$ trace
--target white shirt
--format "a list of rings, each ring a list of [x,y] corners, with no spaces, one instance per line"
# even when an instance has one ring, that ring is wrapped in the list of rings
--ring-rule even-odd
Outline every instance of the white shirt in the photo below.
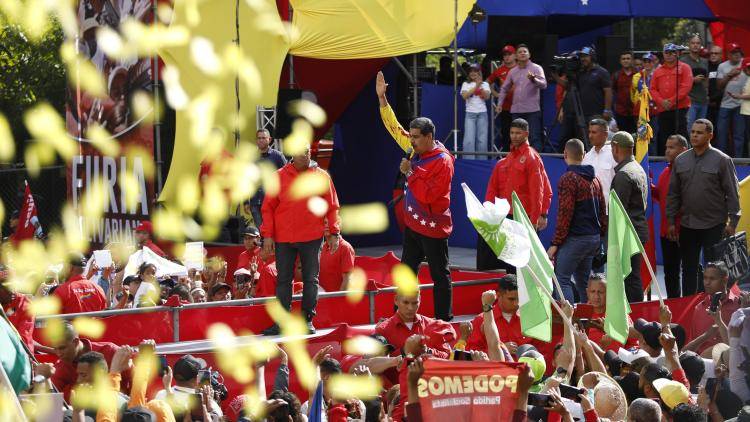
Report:
[[[133,307],[139,307],[139,305],[144,296],[153,298],[157,298],[158,296],[156,289],[154,285],[146,281],[142,281],[139,286],[134,296],[133,301]]]
[[[486,101],[477,95],[473,95],[466,100],[466,112],[477,113],[487,113]],[[476,82],[463,82],[461,89],[461,94],[471,91],[473,92],[476,88]],[[488,95],[491,91],[488,82],[481,82],[481,90],[486,92]]]
[[[612,155],[611,145],[607,143],[597,152],[595,147],[593,147],[586,153],[582,162],[583,165],[590,165],[594,167],[596,177],[598,178],[602,186],[602,191],[605,198],[605,204],[607,204],[611,183],[615,175],[615,168],[617,164]]]
[[[170,398],[166,390],[161,390],[157,392],[154,398],[158,400],[164,400],[169,404],[171,408],[180,411],[184,411],[190,408],[191,395],[196,394],[195,388],[182,387],[176,385],[172,387],[173,393]],[[223,417],[223,413],[219,405],[211,398],[209,412],[216,414],[219,418]]]

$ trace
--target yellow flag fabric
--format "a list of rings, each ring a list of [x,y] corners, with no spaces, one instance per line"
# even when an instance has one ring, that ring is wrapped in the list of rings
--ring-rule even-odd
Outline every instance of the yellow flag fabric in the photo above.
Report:
[[[653,130],[650,125],[649,105],[652,98],[646,83],[640,78],[641,74],[637,73],[633,79],[633,88],[631,91],[631,97],[636,98],[639,104],[639,111],[637,127],[637,132],[635,150],[635,160],[640,163],[644,157],[648,154],[649,143],[653,136]]]
[[[237,116],[234,71],[219,78],[210,78],[192,59],[190,45],[170,48],[160,54],[165,63],[179,69],[180,82],[189,98],[193,99],[215,88],[217,105],[215,112],[216,120],[212,127],[229,128],[223,131],[224,148],[228,151],[234,150],[234,130],[238,117],[245,121],[240,139],[254,141],[256,105],[272,106],[276,104],[279,79],[289,44],[289,35],[277,12],[275,2],[268,0],[254,1],[255,9],[248,8],[245,2],[241,2],[239,10],[241,50],[245,57],[252,59],[260,76],[253,87],[260,92],[252,96],[245,82],[239,84],[240,116]],[[236,37],[236,30],[234,21],[236,2],[224,0],[206,1],[198,3],[176,0],[171,26],[184,25],[189,27],[192,34],[210,41],[213,45],[216,55],[222,58],[227,48],[232,46]],[[210,151],[217,155],[221,148],[201,144],[202,139],[191,139],[191,126],[197,119],[186,109],[176,110],[175,143],[169,174],[160,196],[160,201],[170,204],[177,198],[179,182],[183,178],[198,178],[200,164]],[[207,119],[205,113],[198,112],[201,119]],[[194,22],[195,17],[199,17],[199,22]],[[198,60],[209,60],[206,56]]]
[[[446,46],[452,42],[455,16],[453,0],[291,0],[293,11],[293,24],[299,35],[294,39],[291,51],[292,55],[323,59],[353,59],[391,57],[418,52],[437,47]],[[458,0],[458,19],[460,28],[475,0]]]
[[[748,176],[739,183],[739,201],[741,210],[750,210],[750,176]],[[750,212],[743,212],[738,223],[737,232],[744,231],[750,234]]]
[[[256,0],[239,3],[240,44],[243,55],[254,62],[260,78],[252,84],[240,83],[240,117],[236,112],[235,77],[231,72],[218,79],[211,79],[198,65],[209,57],[191,57],[191,46],[171,47],[160,53],[165,63],[179,69],[181,84],[190,100],[204,95],[207,103],[216,101],[215,120],[210,127],[230,128],[221,132],[225,150],[234,150],[233,132],[238,116],[243,123],[240,140],[254,140],[256,105],[272,106],[276,104],[280,74],[287,54],[322,59],[353,59],[391,57],[419,52],[432,48],[449,45],[453,37],[455,0],[293,0],[293,21],[291,27],[280,20],[274,0]],[[196,137],[193,126],[199,119],[205,123],[207,116],[200,108],[177,110],[174,150],[169,174],[159,200],[169,205],[177,199],[179,182],[184,178],[198,178],[201,161],[210,153],[217,156],[221,148],[205,144],[206,137]],[[186,25],[193,34],[210,41],[220,58],[236,37],[234,20],[236,4],[235,0],[174,0],[174,16],[170,26]],[[462,25],[472,5],[473,0],[458,0],[458,26]]]

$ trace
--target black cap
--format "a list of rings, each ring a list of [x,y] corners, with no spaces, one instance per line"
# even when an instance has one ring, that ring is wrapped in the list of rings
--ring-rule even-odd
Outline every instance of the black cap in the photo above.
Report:
[[[657,350],[661,348],[661,345],[659,341],[659,337],[661,333],[661,325],[657,322],[649,322],[639,317],[634,324],[634,328],[642,335],[644,339],[646,344],[652,348]]]
[[[205,360],[193,356],[189,354],[183,356],[175,362],[173,369],[175,378],[185,382],[196,378],[200,370],[206,369],[207,366]]]
[[[247,226],[244,231],[243,234],[245,236],[260,237],[260,233],[258,229],[254,226]]]
[[[705,362],[701,357],[694,352],[690,351],[685,351],[679,357],[679,361],[681,366],[684,370],[688,379],[689,379],[691,383],[700,381],[705,372]]]
[[[538,351],[536,347],[531,344],[522,344],[517,347],[516,353],[516,357],[519,358],[523,355],[528,351],[532,350],[534,351]]]
[[[68,262],[71,267],[78,267],[82,268],[86,266],[86,259],[84,255],[80,253],[74,252],[72,252],[68,254],[68,258],[69,256]]]
[[[154,413],[148,409],[143,407],[138,406],[124,410],[120,419],[121,422],[149,422],[156,421],[156,417]]]
[[[395,346],[389,343],[387,339],[383,336],[379,334],[373,334],[369,336],[382,344],[386,352],[386,354],[389,354],[395,350]]]
[[[208,293],[208,295],[209,299],[215,295],[218,292],[224,289],[228,290],[226,291],[231,291],[231,287],[228,284],[220,282],[211,287]]]
[[[639,385],[640,377],[638,373],[631,371],[624,375],[614,377],[615,380],[622,389],[626,396],[628,404],[639,398],[643,397],[641,390],[639,389]]]
[[[671,375],[668,369],[662,365],[655,363],[650,363],[645,365],[642,371],[642,375],[647,382],[651,383],[655,380],[660,378],[671,379]]]
[[[609,350],[604,354],[603,362],[607,367],[612,375],[615,376],[619,375],[623,364],[623,362],[613,350]]]

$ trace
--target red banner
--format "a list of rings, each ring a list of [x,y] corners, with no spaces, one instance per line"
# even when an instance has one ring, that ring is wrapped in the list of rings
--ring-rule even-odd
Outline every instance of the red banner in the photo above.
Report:
[[[121,22],[134,18],[149,25],[153,20],[152,0],[136,0],[129,2],[105,2],[89,0],[80,0],[78,7],[79,37],[75,40],[76,47],[83,59],[87,59],[103,75],[108,95],[104,98],[97,98],[81,89],[80,84],[73,82],[68,89],[66,108],[66,123],[68,131],[79,143],[79,154],[75,155],[67,170],[68,198],[76,208],[80,205],[81,197],[88,187],[97,182],[103,182],[108,189],[110,197],[101,220],[83,222],[94,227],[89,241],[100,246],[123,236],[130,237],[134,228],[140,220],[150,219],[154,189],[152,177],[148,170],[153,168],[154,126],[143,121],[144,117],[138,118],[130,106],[134,94],[141,91],[151,94],[153,90],[154,71],[153,58],[143,58],[127,61],[116,61],[106,56],[96,42],[96,30],[105,25],[117,30]],[[120,146],[120,153],[116,155],[105,155],[93,147],[87,137],[87,130],[95,124],[104,128]],[[138,187],[137,199],[134,206],[126,204],[125,193],[120,187],[126,174],[132,174]],[[136,149],[144,153],[127,153]]]
[[[525,365],[516,363],[428,360],[424,363],[425,371],[418,384],[418,394],[423,420],[432,421],[473,421],[477,422],[488,421],[506,421],[511,420],[518,396],[516,386],[520,369]]]

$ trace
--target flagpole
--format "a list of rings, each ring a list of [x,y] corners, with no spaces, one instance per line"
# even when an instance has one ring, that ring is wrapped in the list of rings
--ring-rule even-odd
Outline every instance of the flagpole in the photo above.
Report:
[[[569,374],[572,374],[575,363],[576,350],[575,341],[575,331],[572,322],[562,310],[545,285],[540,280],[536,274],[528,265],[527,268],[531,274],[533,279],[539,288],[546,294],[552,305],[560,315],[562,319],[569,329],[572,342],[571,341],[572,346],[571,355],[573,358],[567,369]],[[565,300],[563,296],[561,296],[561,300]]]
[[[656,277],[649,260],[644,250],[642,249],[641,254],[646,264],[648,270],[651,276],[651,281],[652,279],[651,285],[655,284],[658,296],[659,301],[661,306],[665,306],[664,305],[663,295]],[[635,272],[635,269],[630,270]]]

